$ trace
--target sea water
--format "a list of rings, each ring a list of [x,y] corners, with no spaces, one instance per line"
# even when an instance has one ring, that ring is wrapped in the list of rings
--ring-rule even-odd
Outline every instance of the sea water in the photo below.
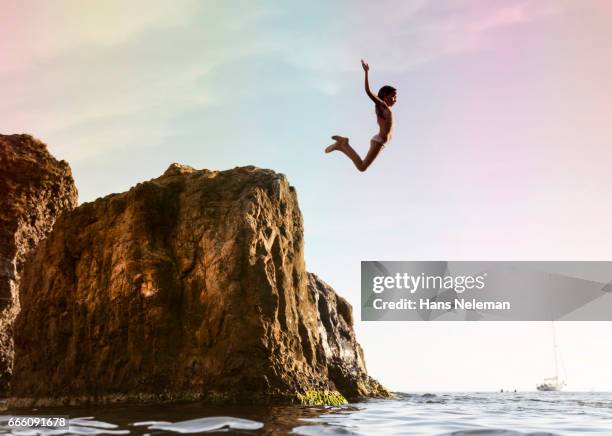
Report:
[[[394,400],[370,400],[341,407],[267,406],[208,406],[197,403],[148,406],[142,405],[119,405],[91,408],[27,409],[5,411],[0,419],[0,433],[26,436],[39,434],[122,435],[218,434],[267,435],[285,434],[314,435],[325,434],[352,435],[573,435],[585,433],[612,436],[612,393],[534,392],[466,393],[397,393]],[[70,428],[57,430],[19,429],[8,426],[10,417],[17,415],[69,415]]]

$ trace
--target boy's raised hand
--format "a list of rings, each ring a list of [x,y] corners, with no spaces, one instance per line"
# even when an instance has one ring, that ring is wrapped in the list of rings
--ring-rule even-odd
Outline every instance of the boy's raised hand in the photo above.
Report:
[[[369,66],[362,58],[361,63],[363,68],[366,73],[369,71]]]

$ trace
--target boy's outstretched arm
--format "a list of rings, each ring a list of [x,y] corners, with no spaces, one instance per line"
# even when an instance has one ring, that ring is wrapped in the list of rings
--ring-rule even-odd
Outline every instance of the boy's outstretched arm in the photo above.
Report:
[[[368,75],[369,70],[369,66],[362,58],[361,62],[365,73],[365,91],[368,96],[371,100],[372,99],[375,104],[380,104],[386,107],[387,106],[385,102],[372,93],[371,88],[370,90]]]

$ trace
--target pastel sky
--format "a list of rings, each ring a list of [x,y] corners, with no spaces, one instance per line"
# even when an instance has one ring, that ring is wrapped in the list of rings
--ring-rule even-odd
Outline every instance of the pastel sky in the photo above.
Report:
[[[224,169],[251,164],[285,173],[297,189],[305,221],[306,265],[352,302],[358,319],[360,260],[610,260],[612,201],[609,166],[612,161],[612,58],[610,54],[612,3],[606,0],[450,0],[298,2],[208,1],[4,1],[0,14],[0,133],[30,133],[47,143],[53,155],[70,161],[82,201],[89,201],[160,175],[171,162],[182,162],[198,168]],[[533,389],[552,369],[548,323],[358,323],[356,327],[371,374],[395,390],[497,390],[501,388]],[[611,323],[563,323],[557,328],[571,390],[612,390]],[[345,134],[362,154],[376,130],[373,108],[363,91],[361,57],[370,63],[373,88],[390,83],[398,88],[395,138],[366,173],[358,173],[343,155],[322,153],[332,134]]]

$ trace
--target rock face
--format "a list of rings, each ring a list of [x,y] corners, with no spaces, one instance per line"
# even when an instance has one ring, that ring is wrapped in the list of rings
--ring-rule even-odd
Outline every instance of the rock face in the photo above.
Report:
[[[58,161],[50,155],[45,144],[28,135],[0,135],[0,394],[5,396],[13,365],[13,322],[19,310],[18,288],[20,275],[27,255],[47,234],[51,229],[57,216],[62,212],[74,208],[77,203],[77,191],[72,178],[70,168],[65,161]]]
[[[366,373],[362,351],[355,339],[350,305],[316,276],[305,271],[303,252],[303,225],[295,191],[283,175],[252,167],[216,172],[172,164],[162,177],[135,186],[127,193],[115,194],[83,205],[58,220],[52,233],[43,241],[24,271],[21,287],[22,310],[16,322],[16,361],[11,389],[14,405],[189,399],[237,402],[291,402],[296,394],[311,389],[336,389],[349,398],[389,395],[386,390]]]

